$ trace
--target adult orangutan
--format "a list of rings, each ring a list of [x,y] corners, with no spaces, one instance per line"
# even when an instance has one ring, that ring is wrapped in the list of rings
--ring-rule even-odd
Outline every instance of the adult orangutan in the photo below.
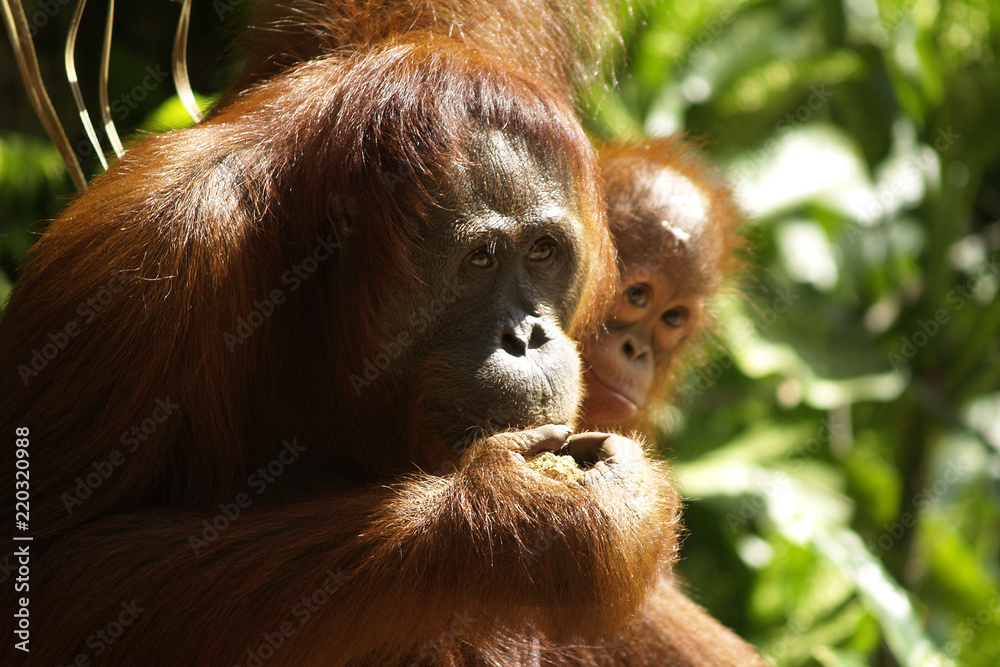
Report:
[[[359,22],[345,49],[295,65],[245,92],[199,126],[146,139],[133,148],[55,221],[34,247],[0,323],[0,422],[31,462],[30,585],[2,599],[3,618],[25,617],[25,664],[219,665],[752,664],[756,654],[675,591],[667,572],[676,550],[678,500],[662,468],[629,438],[595,432],[571,436],[581,396],[580,364],[572,338],[596,326],[614,267],[594,157],[565,97],[535,75],[531,53],[514,54],[487,29],[461,40],[436,30]],[[528,466],[525,458],[565,446],[585,470],[578,482],[549,479]],[[2,511],[12,526],[16,470],[5,458]],[[535,23],[549,20],[547,3],[519,5]]]
[[[602,331],[582,340],[587,394],[584,405],[584,422],[594,427],[640,423],[657,399],[664,398],[677,384],[676,374],[684,358],[697,351],[699,339],[709,321],[708,302],[739,268],[743,240],[738,231],[743,219],[722,179],[711,170],[694,145],[678,136],[640,142],[609,145],[600,149],[600,165],[606,184],[609,225],[618,248],[620,282],[615,305]]]

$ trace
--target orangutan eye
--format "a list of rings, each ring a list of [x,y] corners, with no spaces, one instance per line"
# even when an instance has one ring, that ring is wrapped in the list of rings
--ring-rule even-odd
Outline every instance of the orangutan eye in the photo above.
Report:
[[[557,246],[556,241],[549,235],[538,240],[531,249],[528,254],[528,260],[535,262],[546,262],[553,258],[555,254]]]
[[[483,269],[491,267],[495,261],[495,257],[491,251],[486,247],[482,247],[473,252],[468,260],[475,268]]]
[[[644,285],[638,284],[630,286],[626,289],[625,294],[626,298],[631,305],[639,308],[643,308],[648,304],[649,296],[649,289]]]
[[[671,328],[681,328],[685,323],[687,319],[687,311],[683,308],[674,308],[665,312],[662,317],[663,321]]]

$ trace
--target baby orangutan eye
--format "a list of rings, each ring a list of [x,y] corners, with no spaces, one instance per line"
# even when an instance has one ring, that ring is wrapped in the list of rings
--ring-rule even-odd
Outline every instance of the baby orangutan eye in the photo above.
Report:
[[[663,321],[671,328],[681,328],[687,320],[687,311],[683,308],[674,308],[665,312],[662,317]]]
[[[649,296],[649,289],[645,285],[638,284],[630,286],[625,290],[626,298],[631,305],[639,308],[643,308],[648,304]]]

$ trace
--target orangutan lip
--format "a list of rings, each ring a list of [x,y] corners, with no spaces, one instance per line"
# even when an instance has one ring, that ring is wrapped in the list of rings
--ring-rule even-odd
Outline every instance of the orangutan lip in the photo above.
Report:
[[[638,407],[636,403],[618,391],[614,389],[605,382],[590,368],[587,372],[596,382],[609,392],[630,405],[633,409],[638,410]]]

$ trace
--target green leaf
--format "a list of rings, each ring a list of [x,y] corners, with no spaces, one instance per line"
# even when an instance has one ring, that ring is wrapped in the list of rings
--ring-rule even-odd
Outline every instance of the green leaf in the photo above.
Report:
[[[191,126],[194,122],[178,96],[174,94],[154,110],[140,125],[139,130],[144,132],[159,133]],[[220,95],[206,96],[195,94],[195,98],[202,113],[207,114],[218,99]]]

